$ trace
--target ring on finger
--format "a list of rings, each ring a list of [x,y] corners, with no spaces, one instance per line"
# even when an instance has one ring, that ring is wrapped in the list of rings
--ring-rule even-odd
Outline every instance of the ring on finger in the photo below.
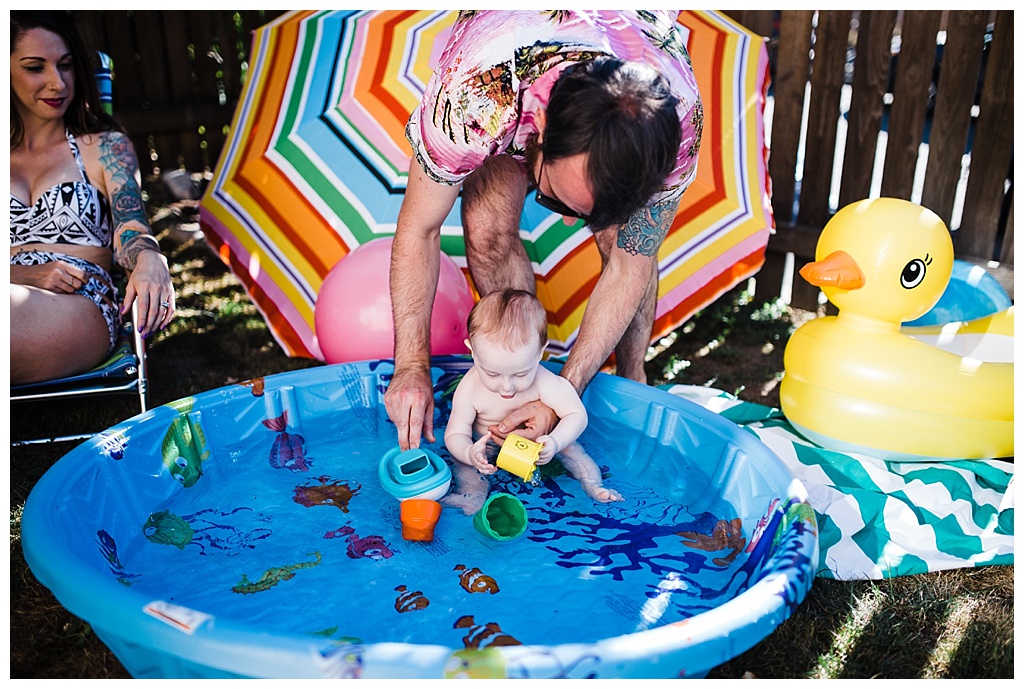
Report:
[[[159,304],[162,308],[170,308],[170,304],[168,302],[164,301],[160,301]]]

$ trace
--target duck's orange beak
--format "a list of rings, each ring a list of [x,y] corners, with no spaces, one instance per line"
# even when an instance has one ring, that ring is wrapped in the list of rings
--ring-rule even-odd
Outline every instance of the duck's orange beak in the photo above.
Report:
[[[843,251],[836,251],[821,260],[807,264],[799,271],[801,276],[811,284],[817,286],[829,286],[847,290],[854,290],[863,287],[865,283],[865,276],[853,257]]]

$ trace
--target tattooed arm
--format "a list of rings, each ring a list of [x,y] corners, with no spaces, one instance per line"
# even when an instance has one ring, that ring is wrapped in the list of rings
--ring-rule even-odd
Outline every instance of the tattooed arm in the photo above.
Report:
[[[630,341],[631,356],[639,361],[618,362],[619,373],[622,374],[624,363],[629,365],[630,377],[637,378],[642,372],[643,357],[649,344],[657,297],[658,252],[670,228],[678,206],[678,198],[656,203],[637,212],[623,225],[594,233],[604,260],[602,272],[588,302],[577,338],[561,374],[571,382],[580,394],[614,350],[620,358],[625,354],[622,344]]]
[[[614,349],[619,374],[639,380],[643,370],[643,358],[649,343],[656,305],[658,277],[657,254],[674,218],[678,205],[678,197],[640,210],[625,224],[594,232],[604,263],[603,270],[589,298],[578,335],[560,375],[568,380],[580,396]],[[559,420],[555,412],[541,402],[530,402],[509,415],[498,425],[489,429],[500,438],[512,430],[533,440],[551,430]],[[638,362],[622,362],[628,353]]]
[[[138,309],[138,330],[146,337],[169,324],[174,314],[174,293],[166,258],[161,253],[158,241],[152,234],[142,197],[140,185],[141,177],[135,151],[128,137],[118,132],[105,132],[99,136],[99,161],[102,166],[107,195],[110,203],[114,230],[113,248],[116,261],[130,273],[121,314],[127,313],[136,301]]]
[[[114,227],[114,251],[117,262],[129,271],[134,271],[139,252],[146,250],[160,251],[159,244],[152,235],[140,188],[140,173],[134,149],[128,137],[118,132],[107,132],[100,136],[99,146],[100,162],[103,167]]]

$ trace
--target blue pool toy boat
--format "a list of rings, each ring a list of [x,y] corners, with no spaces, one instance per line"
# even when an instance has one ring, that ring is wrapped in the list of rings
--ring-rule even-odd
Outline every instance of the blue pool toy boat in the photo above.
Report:
[[[388,493],[399,500],[413,499],[438,500],[448,492],[452,477],[451,470],[442,458],[427,448],[413,448],[403,451],[396,447],[387,451],[381,460],[378,469],[378,474],[381,484]]]
[[[626,500],[602,505],[589,499],[556,459],[543,467],[533,484],[501,471],[491,477],[491,494],[513,495],[528,513],[529,529],[513,540],[484,539],[461,510],[445,508],[430,542],[402,539],[398,500],[381,484],[381,460],[395,444],[396,432],[382,405],[393,363],[377,361],[310,368],[212,390],[147,411],[99,434],[72,450],[39,479],[26,504],[22,520],[22,547],[32,572],[70,612],[87,621],[134,677],[377,678],[493,677],[540,678],[699,677],[758,643],[794,612],[811,586],[819,553],[815,519],[802,485],[757,437],[699,406],[663,391],[602,373],[583,394],[591,422],[579,441]],[[453,391],[472,360],[448,356],[434,360],[435,430],[442,438]],[[388,466],[425,479],[453,461],[441,442],[415,460],[407,455]]]

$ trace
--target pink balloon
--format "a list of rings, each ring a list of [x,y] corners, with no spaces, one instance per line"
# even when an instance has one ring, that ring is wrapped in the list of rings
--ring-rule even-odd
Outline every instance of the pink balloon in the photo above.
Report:
[[[388,237],[373,240],[356,248],[333,267],[325,278],[317,297],[314,316],[315,334],[327,364],[393,358],[393,324],[389,280],[392,239]],[[438,284],[433,306],[431,324],[431,351],[433,355],[469,353],[464,342],[467,337],[466,319],[474,303],[473,294],[461,269],[442,251]],[[417,271],[417,266],[411,265],[405,269]]]

